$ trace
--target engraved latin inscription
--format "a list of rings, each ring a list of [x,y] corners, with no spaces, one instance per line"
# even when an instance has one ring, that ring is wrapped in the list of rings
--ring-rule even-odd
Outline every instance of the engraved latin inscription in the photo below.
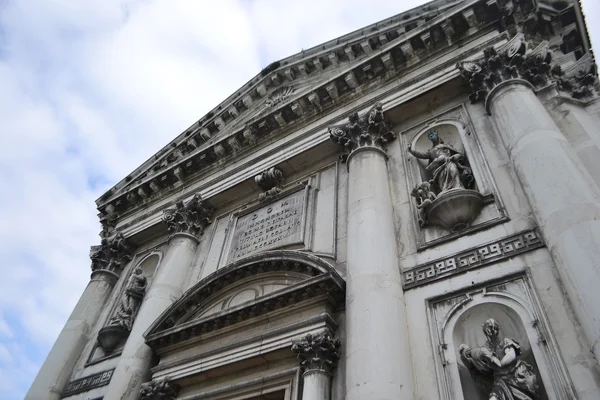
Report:
[[[229,261],[237,259],[256,252],[302,242],[302,225],[305,193],[300,191],[241,217],[237,220],[229,253]]]

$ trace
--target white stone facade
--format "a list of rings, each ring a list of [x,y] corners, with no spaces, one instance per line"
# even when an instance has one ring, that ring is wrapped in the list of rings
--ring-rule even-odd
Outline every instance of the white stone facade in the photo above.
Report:
[[[27,395],[27,399],[283,399],[326,400],[509,399],[507,392],[521,399],[598,399],[600,395],[600,185],[600,107],[597,74],[579,4],[575,1],[511,0],[436,1],[273,64],[114,187],[97,201],[103,228],[101,245],[92,248],[92,279]]]

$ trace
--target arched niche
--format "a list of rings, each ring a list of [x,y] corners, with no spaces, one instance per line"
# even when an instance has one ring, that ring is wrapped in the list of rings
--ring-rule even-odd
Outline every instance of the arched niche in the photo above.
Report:
[[[135,268],[139,268],[142,269],[142,275],[146,278],[148,283],[147,286],[149,287],[151,283],[152,279],[156,272],[159,266],[161,259],[162,253],[154,252],[147,255],[137,264]]]
[[[440,348],[437,369],[438,379],[440,386],[440,398],[447,400],[471,400],[488,399],[475,383],[460,359],[459,352],[460,345],[464,343],[471,348],[484,345],[486,339],[481,326],[489,318],[495,319],[500,325],[500,338],[512,338],[521,345],[523,352],[522,359],[534,367],[540,387],[540,399],[559,400],[567,400],[575,398],[571,383],[555,342],[540,310],[534,293],[524,278],[519,278],[512,281],[448,298],[431,304],[432,332],[434,342],[438,341]]]

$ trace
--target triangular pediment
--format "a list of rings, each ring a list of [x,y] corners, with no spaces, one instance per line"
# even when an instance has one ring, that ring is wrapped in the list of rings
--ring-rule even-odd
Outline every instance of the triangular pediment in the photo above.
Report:
[[[252,256],[239,260],[201,281],[188,291],[158,318],[145,335],[147,343],[152,347],[162,347],[222,328],[231,326],[262,315],[321,296],[337,303],[342,303],[345,291],[345,283],[333,267],[319,258],[305,253],[294,251],[272,251]]]
[[[408,70],[428,62],[451,48],[486,29],[506,30],[519,21],[535,35],[550,29],[550,20],[565,12],[543,1],[531,0],[508,1],[504,0],[437,0],[271,64],[239,90],[198,121],[98,200],[99,211],[110,218],[121,215],[174,187],[207,171],[221,160],[237,155],[255,146],[265,138],[299,128],[324,112],[343,105],[368,92],[374,82],[388,82],[401,76]]]

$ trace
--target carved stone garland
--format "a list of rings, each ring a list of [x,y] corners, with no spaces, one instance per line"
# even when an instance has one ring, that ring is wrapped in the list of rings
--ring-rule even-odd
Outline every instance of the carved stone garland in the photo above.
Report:
[[[125,264],[132,259],[132,250],[130,245],[121,232],[111,239],[102,238],[101,245],[92,247],[92,251],[90,256],[91,260],[91,268],[93,272],[100,271],[109,271],[119,276]]]
[[[582,67],[566,75],[559,65],[552,65],[552,55],[547,41],[540,43],[536,48],[532,49],[530,43],[526,42],[523,35],[519,34],[498,50],[492,47],[484,50],[484,56],[481,60],[460,62],[456,65],[464,78],[469,82],[472,92],[469,99],[474,103],[485,100],[488,113],[489,111],[489,94],[499,85],[506,81],[513,80],[523,80],[528,82],[535,88],[540,88],[555,82],[561,90],[567,91],[575,98],[584,98],[593,96],[595,92],[594,86],[597,82],[597,73],[595,68],[588,63],[581,63]]]
[[[201,236],[206,226],[211,222],[210,218],[214,210],[211,207],[204,205],[203,200],[200,194],[196,194],[189,202],[178,201],[174,209],[165,210],[162,218],[171,233],[186,233],[197,237]]]
[[[390,129],[384,118],[383,111],[381,103],[377,103],[369,112],[362,116],[357,113],[353,113],[348,116],[349,122],[348,124],[329,127],[330,138],[342,148],[343,154],[339,157],[343,162],[347,161],[351,153],[360,148],[371,147],[382,149],[384,145],[394,140],[396,136]]]
[[[301,366],[305,371],[316,370],[323,370],[331,373],[333,368],[339,357],[340,341],[332,336],[329,330],[326,330],[317,335],[308,334],[303,339],[292,346],[292,350],[298,357],[301,362]]]
[[[176,397],[180,390],[180,385],[171,382],[166,378],[161,379],[157,379],[143,384],[142,383],[140,392],[141,400],[175,400]]]
[[[282,190],[282,185],[284,181],[283,171],[276,167],[272,167],[255,176],[255,181],[258,186],[266,192],[259,194],[259,199],[261,202],[268,201],[277,196]]]

